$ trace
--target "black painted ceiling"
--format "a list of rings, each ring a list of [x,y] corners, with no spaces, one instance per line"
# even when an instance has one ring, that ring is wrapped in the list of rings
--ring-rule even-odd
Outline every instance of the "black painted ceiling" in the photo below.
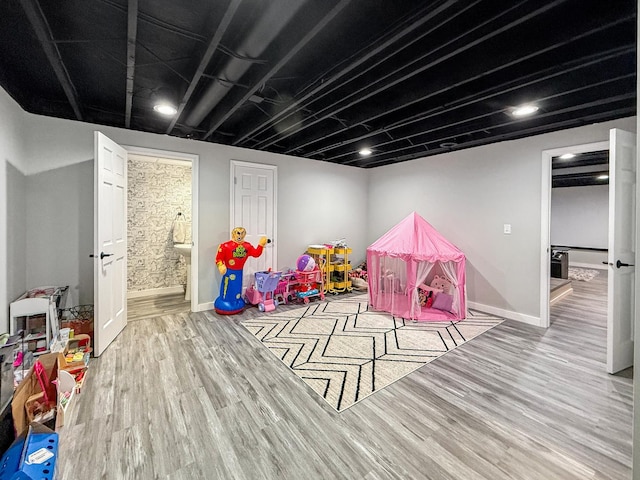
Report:
[[[27,112],[293,155],[368,168],[499,141],[634,115],[636,100],[636,0],[474,1],[358,0],[3,0],[0,12],[0,84]],[[169,93],[180,109],[174,118],[164,117],[152,109],[155,98]],[[509,114],[513,106],[534,101],[540,108],[534,116],[518,119]],[[364,158],[356,151],[368,146],[374,153]]]
[[[572,158],[552,157],[552,188],[604,185],[609,185],[609,150],[599,151],[581,153],[576,153]]]

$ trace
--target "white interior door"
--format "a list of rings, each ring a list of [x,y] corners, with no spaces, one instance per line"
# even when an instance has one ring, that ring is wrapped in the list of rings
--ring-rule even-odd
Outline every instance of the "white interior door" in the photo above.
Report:
[[[608,269],[607,349],[607,372],[615,373],[633,365],[633,327],[635,311],[635,229],[636,183],[636,134],[612,128],[610,136],[609,222]]]
[[[274,245],[276,233],[276,179],[277,167],[273,166],[231,161],[232,196],[231,201],[231,224],[229,232],[236,227],[245,227],[247,234],[245,240],[256,247],[261,237],[265,236],[273,242],[267,244],[263,253],[259,258],[250,257],[243,269],[243,287],[245,288],[253,282],[255,272],[271,269],[276,270],[277,255]]]
[[[99,132],[94,133],[95,163],[94,230],[94,354],[100,356],[127,324],[126,282],[127,266],[126,206],[127,190],[127,151],[122,147]]]

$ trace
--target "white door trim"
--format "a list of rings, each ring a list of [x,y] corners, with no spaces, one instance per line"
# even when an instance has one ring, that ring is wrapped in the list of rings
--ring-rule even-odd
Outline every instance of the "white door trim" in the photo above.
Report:
[[[229,234],[238,225],[234,225],[234,211],[235,207],[234,186],[234,180],[236,167],[242,166],[250,168],[258,168],[273,171],[273,234],[274,240],[278,238],[277,233],[277,210],[277,201],[278,197],[277,176],[278,167],[274,165],[270,165],[243,161],[235,160],[230,160],[230,193],[229,230]],[[273,264],[274,268],[277,268],[277,253],[278,249],[274,246],[272,254],[273,258]]]
[[[199,155],[180,152],[162,150],[135,146],[123,145],[128,153],[149,156],[190,161],[192,165],[191,180],[191,210],[192,220],[191,224],[192,236],[191,267],[191,312],[199,311],[198,306],[198,270],[199,272],[198,263],[198,221],[199,217],[198,212],[198,194],[199,162]]]
[[[550,229],[551,207],[551,191],[552,185],[551,170],[552,158],[567,153],[581,153],[604,150],[609,150],[609,141],[604,141],[592,143],[551,149],[542,151],[541,198],[541,216],[540,273],[540,326],[547,328],[550,326],[549,308],[550,286]]]

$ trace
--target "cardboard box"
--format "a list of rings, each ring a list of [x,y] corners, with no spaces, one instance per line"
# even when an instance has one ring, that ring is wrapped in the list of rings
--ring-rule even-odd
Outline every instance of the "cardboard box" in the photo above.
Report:
[[[27,413],[27,404],[32,404],[43,391],[37,377],[34,373],[34,367],[31,367],[26,376],[15,390],[11,406],[15,430],[17,435],[22,434],[28,427],[30,422]],[[42,354],[37,358],[42,364],[50,383],[58,377],[58,363],[60,354],[56,353]],[[55,408],[57,401],[57,394],[55,385],[47,385],[47,396],[50,408]]]

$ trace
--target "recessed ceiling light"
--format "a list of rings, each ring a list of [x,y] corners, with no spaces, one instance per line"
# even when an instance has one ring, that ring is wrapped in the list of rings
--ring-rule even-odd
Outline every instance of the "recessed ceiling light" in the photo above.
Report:
[[[569,153],[567,153],[562,155],[558,158],[565,160],[570,159],[575,157],[575,154]]]
[[[530,115],[536,112],[536,111],[540,108],[536,106],[531,104],[526,104],[528,105],[522,105],[512,110],[512,112],[511,112],[513,116],[520,117]]]
[[[157,112],[167,116],[172,115],[176,115],[177,111],[176,107],[170,104],[166,103],[160,103],[155,105],[154,105],[153,109]]]
[[[600,175],[596,178],[599,180],[605,180],[609,179],[609,175],[603,174],[604,175]]]
[[[359,151],[359,154],[363,156],[367,156],[371,154],[372,152],[373,151],[368,148],[364,148]]]

